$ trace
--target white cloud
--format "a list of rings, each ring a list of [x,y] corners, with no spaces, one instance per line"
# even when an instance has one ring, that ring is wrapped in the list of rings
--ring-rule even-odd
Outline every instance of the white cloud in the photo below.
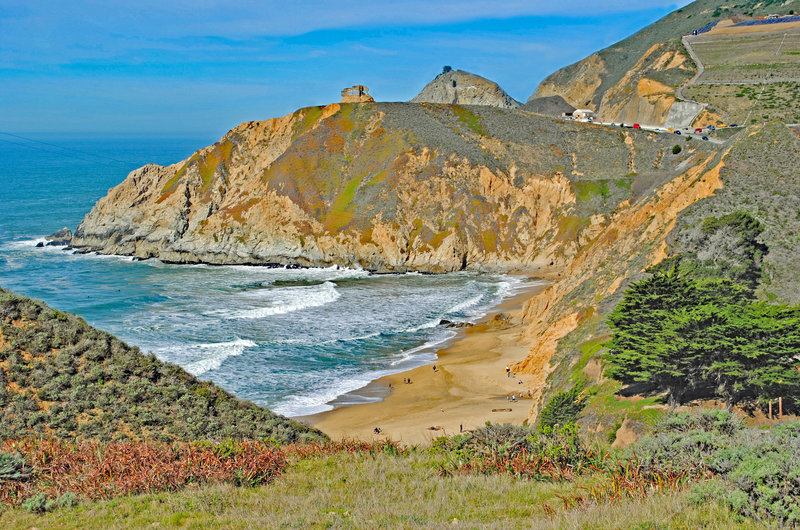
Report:
[[[81,2],[55,3],[50,0],[5,0],[0,16],[6,19],[6,28],[13,30],[15,24],[50,33],[64,33],[86,31],[132,34],[157,37],[174,37],[188,35],[212,35],[236,38],[257,35],[281,36],[302,34],[312,31],[378,24],[403,25],[423,25],[448,23],[485,18],[506,18],[522,16],[588,16],[677,7],[688,4],[688,0],[652,0],[632,2],[628,0],[561,0],[557,2],[538,0],[511,0],[491,2],[484,0],[409,0],[405,1],[367,0],[312,0],[266,1],[244,0],[237,2],[218,0],[145,0],[129,1],[85,0]]]

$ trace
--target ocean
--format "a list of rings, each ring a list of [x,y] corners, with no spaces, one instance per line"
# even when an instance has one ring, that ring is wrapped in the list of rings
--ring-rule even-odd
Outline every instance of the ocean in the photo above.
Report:
[[[36,248],[44,236],[66,226],[74,230],[94,203],[133,169],[150,162],[170,165],[214,141],[202,138],[163,138],[44,135],[0,136],[0,286],[42,300],[56,308],[78,314],[92,324],[165,361],[176,363],[200,379],[212,381],[235,395],[292,417],[331,410],[330,400],[366,386],[371,380],[434,361],[436,348],[454,337],[456,331],[438,325],[442,318],[456,322],[473,321],[528,284],[524,278],[470,273],[375,275],[363,270],[335,268],[295,269],[240,266],[172,265],[155,260],[137,261],[118,256],[77,255],[56,247]]]

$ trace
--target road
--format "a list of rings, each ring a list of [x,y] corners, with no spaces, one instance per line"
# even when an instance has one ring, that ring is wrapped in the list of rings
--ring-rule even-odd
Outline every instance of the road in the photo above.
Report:
[[[695,75],[684,84],[677,88],[675,94],[678,99],[701,105],[706,106],[707,104],[689,99],[684,95],[684,89],[696,83],[698,79],[702,76],[705,71],[705,67],[699,57],[691,46],[690,36],[685,34],[682,38],[682,42],[684,46],[689,53],[697,68]]]

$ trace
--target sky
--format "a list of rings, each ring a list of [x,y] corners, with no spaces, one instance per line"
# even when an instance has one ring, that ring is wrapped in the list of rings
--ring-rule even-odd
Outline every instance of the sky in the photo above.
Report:
[[[216,138],[241,122],[285,115],[300,107],[337,102],[342,88],[356,84],[366,84],[377,101],[404,101],[412,98],[447,65],[476,73],[499,83],[512,96],[523,103],[548,74],[618,41],[689,2],[685,0],[561,0],[557,2],[538,0],[443,0],[372,0],[223,1],[219,0],[1,0],[0,5],[0,132],[107,134],[186,135]]]

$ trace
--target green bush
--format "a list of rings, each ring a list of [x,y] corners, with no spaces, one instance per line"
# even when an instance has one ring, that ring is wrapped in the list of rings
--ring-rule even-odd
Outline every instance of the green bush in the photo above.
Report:
[[[76,497],[72,492],[68,492],[61,495],[56,498],[52,498],[43,493],[39,493],[28,499],[22,503],[21,507],[28,512],[41,514],[49,512],[59,508],[74,507],[77,503]]]
[[[23,457],[9,453],[0,452],[0,482],[5,481],[17,481],[26,479],[29,475],[26,471],[26,463]]]
[[[745,428],[741,420],[726,411],[706,411],[698,414],[672,414],[664,418],[652,436],[642,439],[628,449],[627,458],[646,468],[681,471],[697,477],[712,475],[714,480],[700,483],[691,491],[691,497],[695,502],[722,501],[736,511],[765,523],[792,526],[800,525],[800,422],[781,424],[767,430]]]
[[[577,421],[586,406],[587,396],[583,395],[584,386],[581,384],[577,384],[569,390],[559,392],[550,398],[540,414],[539,424],[540,428],[545,429],[571,424]]]
[[[682,152],[682,147],[679,145],[677,144],[673,146],[672,151],[673,154],[676,155]]]

